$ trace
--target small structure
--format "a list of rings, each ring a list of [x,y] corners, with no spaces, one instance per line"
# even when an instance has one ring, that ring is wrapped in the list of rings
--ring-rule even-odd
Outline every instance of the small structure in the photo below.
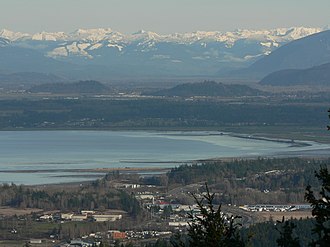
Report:
[[[80,240],[81,239],[74,239],[76,240],[71,240],[69,247],[70,245],[70,247],[73,246],[86,247],[90,247],[94,246],[94,243]]]
[[[81,210],[81,214],[84,215],[92,215],[96,213],[95,211],[91,210]]]
[[[178,205],[177,207],[173,209],[174,211],[179,212],[181,211],[188,212],[192,211],[192,207],[189,205]]]
[[[40,239],[32,239],[28,242],[31,244],[42,244],[42,240]]]
[[[87,216],[88,218],[87,214],[83,215],[73,215],[71,218],[72,221],[83,221],[87,220]]]
[[[66,220],[71,220],[73,215],[75,214],[71,213],[62,213],[61,215],[61,219]]]
[[[155,199],[154,196],[155,195],[149,194],[141,194],[136,196],[137,199],[146,200],[151,200]]]
[[[111,237],[115,240],[120,239],[124,239],[126,238],[126,234],[125,232],[115,231],[110,231],[111,235]]]
[[[180,221],[176,222],[169,222],[169,226],[176,227],[187,227],[189,225],[188,222],[184,221]]]
[[[51,215],[46,214],[39,217],[40,220],[52,220],[53,218],[54,217],[50,214]]]
[[[93,215],[94,220],[98,222],[113,221],[114,221],[122,219],[122,215],[115,215],[103,214],[101,215]]]

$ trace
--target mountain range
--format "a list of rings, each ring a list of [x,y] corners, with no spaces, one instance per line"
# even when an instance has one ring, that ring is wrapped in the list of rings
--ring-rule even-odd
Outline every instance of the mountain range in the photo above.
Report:
[[[270,54],[260,59],[254,63],[245,70],[245,76],[250,76],[252,75],[262,77],[268,74],[276,71],[292,69],[306,69],[321,65],[326,63],[330,63],[330,30],[328,30],[305,37],[291,42],[275,50]]]
[[[0,31],[0,74],[8,74],[20,72],[33,72],[53,74],[68,80],[82,80],[95,79],[108,81],[112,78],[128,77],[132,78],[143,77],[196,76],[211,76],[251,66],[252,70],[258,70],[258,62],[271,56],[275,51],[296,40],[325,30],[321,28],[313,28],[295,27],[293,28],[281,28],[269,30],[238,30],[231,32],[208,32],[178,33],[166,35],[161,35],[153,32],[141,31],[128,35],[108,29],[80,29],[71,33],[58,32],[54,33],[45,32],[33,34],[22,33],[5,30]]]

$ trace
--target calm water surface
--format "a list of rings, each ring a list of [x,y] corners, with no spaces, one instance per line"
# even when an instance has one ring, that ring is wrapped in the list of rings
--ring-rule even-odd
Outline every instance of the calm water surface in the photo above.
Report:
[[[70,172],[64,172],[65,169],[108,168],[121,167],[170,167],[177,166],[179,162],[185,162],[193,160],[220,157],[256,156],[272,155],[316,149],[326,149],[330,146],[314,143],[310,146],[300,147],[291,147],[289,143],[239,138],[212,132],[158,132],[136,131],[10,131],[8,132],[0,132],[0,183],[11,182],[22,184],[39,184],[69,182],[95,179],[95,177],[85,177],[86,173]],[[16,171],[26,171],[28,170],[43,170],[43,172],[26,173]]]

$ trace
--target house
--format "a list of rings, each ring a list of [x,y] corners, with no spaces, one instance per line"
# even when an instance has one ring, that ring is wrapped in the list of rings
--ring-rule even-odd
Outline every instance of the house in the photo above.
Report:
[[[125,232],[115,231],[110,231],[112,238],[116,240],[119,239],[124,239],[126,238],[126,234]]]

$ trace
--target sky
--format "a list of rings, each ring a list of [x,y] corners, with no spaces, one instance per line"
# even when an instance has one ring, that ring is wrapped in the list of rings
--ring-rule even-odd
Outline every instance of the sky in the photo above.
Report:
[[[132,33],[142,29],[163,34],[179,32],[206,31],[231,31],[237,29],[266,29],[280,27],[304,26],[309,27],[324,27],[330,25],[330,0],[201,0],[0,0],[0,29],[9,29],[15,31],[32,33],[44,31],[53,32],[57,31],[72,32],[79,28],[109,28],[124,33]]]

